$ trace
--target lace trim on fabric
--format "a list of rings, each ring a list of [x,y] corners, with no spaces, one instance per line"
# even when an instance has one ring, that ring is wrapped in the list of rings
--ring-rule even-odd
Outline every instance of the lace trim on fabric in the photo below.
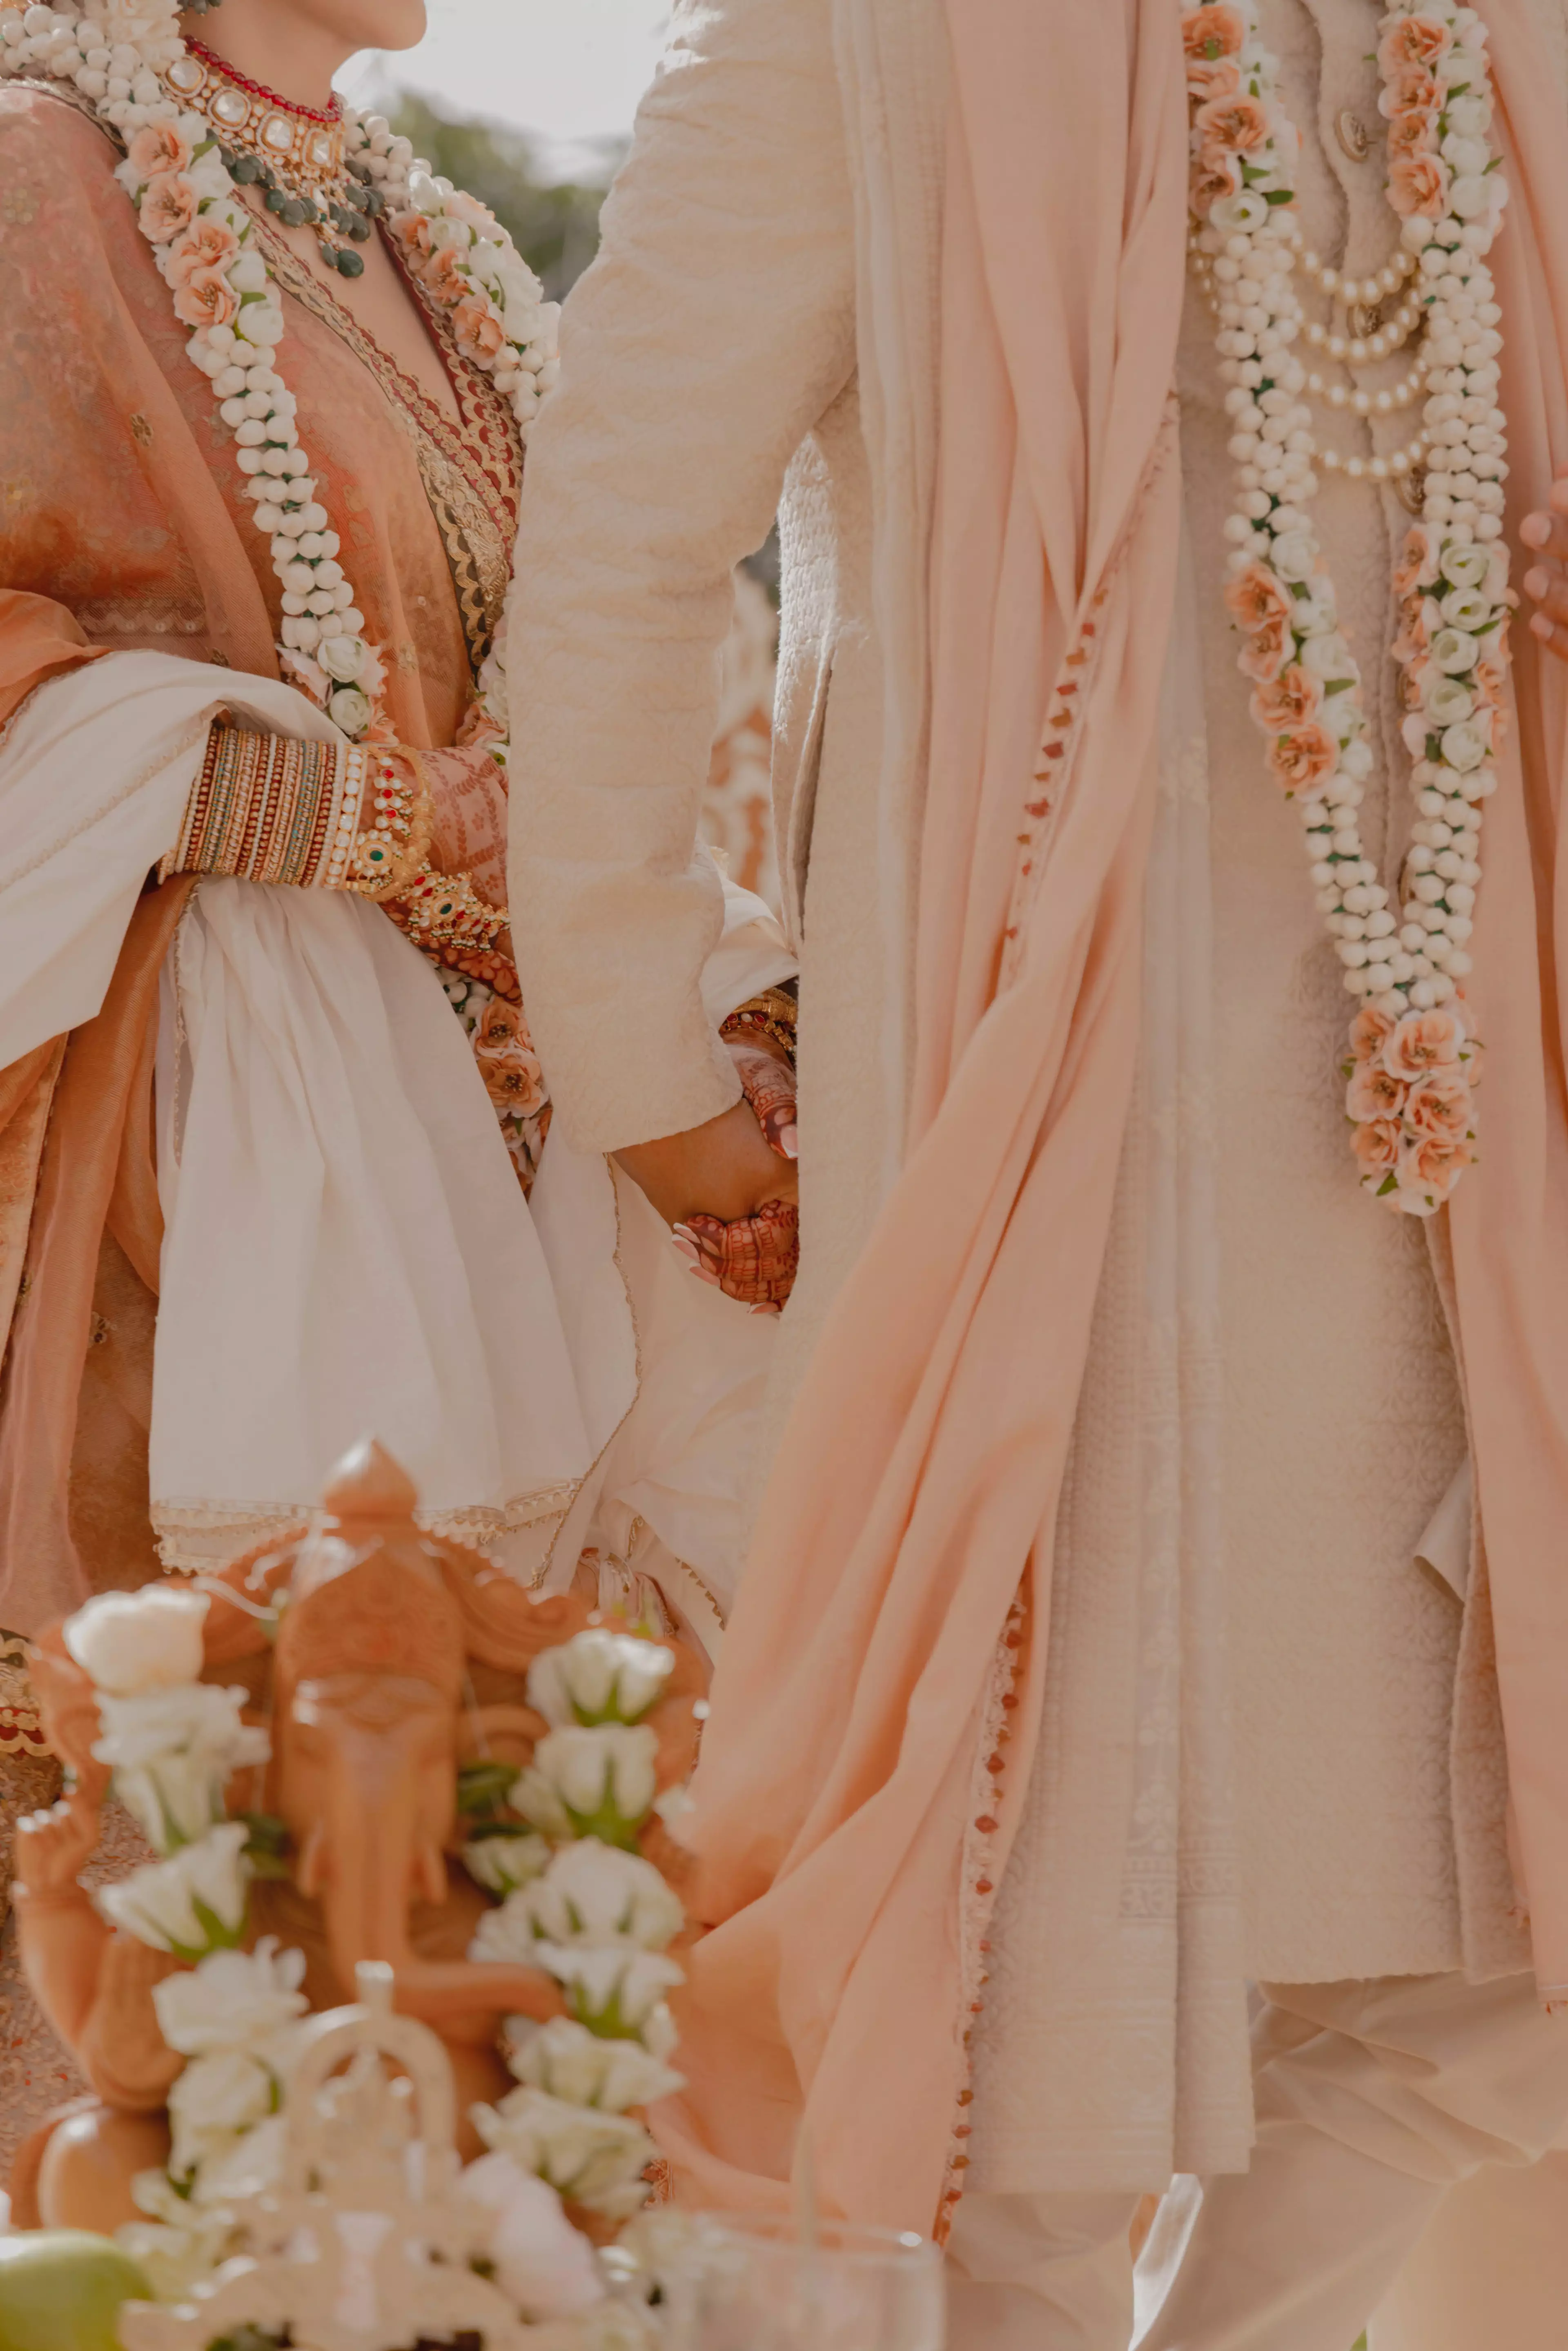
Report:
[[[316,1515],[315,1505],[256,1503],[224,1505],[198,1502],[155,1502],[149,1512],[162,1563],[170,1572],[195,1573],[221,1565],[259,1543],[301,1538]],[[565,1511],[578,1489],[577,1482],[568,1479],[496,1506],[476,1505],[414,1513],[418,1523],[433,1535],[479,1548]]]
[[[455,343],[446,315],[407,274],[389,240],[382,241],[433,333],[458,402],[462,423],[456,424],[301,261],[265,219],[257,226],[272,269],[285,289],[336,334],[373,375],[413,446],[430,509],[441,533],[471,664],[476,675],[493,642],[508,585],[522,476],[522,447],[511,413],[487,377],[466,360]]]

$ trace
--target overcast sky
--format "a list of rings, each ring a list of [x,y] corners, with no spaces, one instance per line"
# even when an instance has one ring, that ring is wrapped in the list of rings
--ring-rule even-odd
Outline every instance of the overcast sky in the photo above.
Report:
[[[385,97],[390,81],[419,91],[455,112],[486,117],[538,134],[559,176],[568,178],[591,163],[597,141],[624,135],[659,55],[668,0],[429,0],[430,29],[420,47],[392,57],[368,53],[339,78],[346,95],[361,103]]]

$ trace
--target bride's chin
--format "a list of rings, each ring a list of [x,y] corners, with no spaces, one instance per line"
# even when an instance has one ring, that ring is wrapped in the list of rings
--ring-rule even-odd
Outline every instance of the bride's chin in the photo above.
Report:
[[[319,23],[354,48],[401,51],[415,47],[424,37],[427,26],[427,0],[314,0],[313,12]]]

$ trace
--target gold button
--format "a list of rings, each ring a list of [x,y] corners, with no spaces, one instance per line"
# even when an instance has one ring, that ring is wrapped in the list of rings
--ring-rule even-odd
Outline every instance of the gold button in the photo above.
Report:
[[[1370,135],[1361,118],[1349,109],[1342,109],[1335,118],[1335,131],[1341,147],[1349,160],[1359,163],[1366,159],[1370,145]]]

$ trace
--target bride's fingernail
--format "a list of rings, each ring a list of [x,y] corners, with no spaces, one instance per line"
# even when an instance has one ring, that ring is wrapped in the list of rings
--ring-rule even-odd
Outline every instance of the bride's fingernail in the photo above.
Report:
[[[784,1155],[792,1160],[799,1159],[799,1143],[798,1127],[791,1125],[779,1132],[779,1147]]]

